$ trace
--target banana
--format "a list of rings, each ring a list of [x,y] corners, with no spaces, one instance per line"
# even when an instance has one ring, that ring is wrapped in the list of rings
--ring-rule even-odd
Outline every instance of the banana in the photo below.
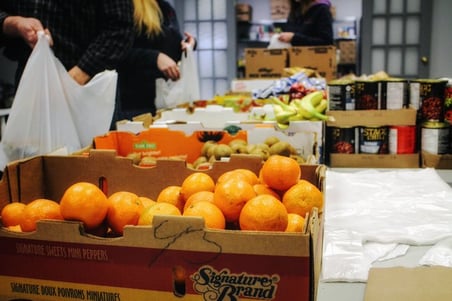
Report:
[[[323,92],[319,91],[316,91],[309,94],[308,94],[301,99],[300,104],[301,108],[309,113],[310,113],[312,118],[316,118],[320,120],[328,121],[332,121],[330,116],[324,114],[316,110],[316,106],[321,104],[323,97]]]
[[[334,121],[334,117],[326,115],[325,112],[327,108],[327,102],[322,91],[316,91],[306,95],[300,99],[292,99],[290,103],[288,104],[276,97],[270,98],[274,110],[275,120],[280,128],[287,128],[291,121],[309,120],[313,121],[317,120],[324,121]]]
[[[287,104],[275,97],[270,98],[270,99],[273,105],[273,108],[275,116],[275,120],[276,120],[278,124],[283,124],[281,125],[289,124],[289,119],[297,114],[297,110],[294,107]]]
[[[315,106],[316,111],[320,113],[325,113],[325,112],[327,108],[328,102],[324,97],[319,104]]]

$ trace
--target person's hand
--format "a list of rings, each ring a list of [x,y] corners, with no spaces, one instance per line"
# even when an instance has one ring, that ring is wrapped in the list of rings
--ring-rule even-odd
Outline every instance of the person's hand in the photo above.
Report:
[[[43,31],[49,38],[49,42],[52,47],[53,43],[49,30],[44,28],[42,24],[38,19],[32,18],[27,18],[19,16],[10,16],[5,19],[3,25],[3,32],[7,35],[21,37],[32,49],[37,42],[38,38],[37,31]]]
[[[193,50],[196,42],[196,41],[194,37],[189,33],[188,32],[184,32],[185,38],[181,43],[181,47],[182,51],[184,51],[190,46]]]
[[[291,43],[292,39],[294,35],[294,33],[290,32],[283,32],[279,34],[278,40],[282,42],[289,43]]]
[[[160,52],[157,58],[157,64],[158,68],[165,76],[166,77],[172,80],[178,80],[180,77],[180,71],[178,66],[176,62],[171,58],[165,54]]]
[[[92,78],[89,75],[77,66],[75,66],[68,71],[68,72],[71,77],[80,85],[84,85]]]

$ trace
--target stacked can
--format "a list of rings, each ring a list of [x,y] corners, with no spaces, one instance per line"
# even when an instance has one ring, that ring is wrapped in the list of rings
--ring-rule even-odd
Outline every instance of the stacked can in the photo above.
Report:
[[[355,80],[355,110],[372,110],[385,109],[386,105],[381,103],[380,90],[380,82],[375,80]]]
[[[410,126],[409,125],[405,125],[401,126],[389,126],[389,154],[412,154],[416,152],[417,138],[416,140],[417,134],[417,129],[415,125]]]
[[[388,78],[380,82],[380,90],[381,106],[389,110],[394,109],[400,109],[408,107],[408,81],[404,79],[392,78]]]
[[[451,140],[450,142],[452,136],[451,131],[451,126],[446,122],[442,122],[429,121],[422,123],[421,134],[421,150],[430,153],[440,155],[444,154],[451,153]]]
[[[357,152],[356,144],[357,138],[357,127],[327,127],[327,139],[328,149],[329,153],[352,154]]]
[[[445,96],[446,86],[448,82],[447,80],[424,79],[425,80],[420,79],[418,80],[414,80],[410,82],[410,106],[418,111],[418,119],[421,123],[430,121],[439,122],[444,122],[445,104]]]
[[[389,126],[379,126],[371,127],[367,126],[365,127],[359,127],[359,153],[374,154],[389,154],[389,147],[388,143],[389,137]]]
[[[448,82],[446,86],[445,93],[445,121],[452,125],[452,79],[447,79]]]
[[[328,102],[329,106],[328,110],[355,110],[354,85],[354,81],[350,80],[333,80],[328,83],[327,88]]]

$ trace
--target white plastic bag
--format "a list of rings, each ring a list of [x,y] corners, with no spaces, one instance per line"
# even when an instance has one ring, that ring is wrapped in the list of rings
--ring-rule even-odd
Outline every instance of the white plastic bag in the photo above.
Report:
[[[280,49],[289,48],[292,46],[291,43],[290,43],[279,41],[279,34],[274,34],[272,36],[268,46],[266,47],[269,49]]]
[[[73,152],[89,145],[95,136],[106,133],[109,129],[113,115],[116,91],[117,71],[105,71],[98,74],[88,83],[83,86],[79,85],[68,73],[60,61],[55,57],[43,32],[40,31],[38,41],[27,62],[14,99],[2,139],[1,151],[5,151],[0,158],[1,169],[10,161],[37,155],[47,154],[59,149],[65,148],[69,152]]]
[[[156,80],[156,99],[155,101],[157,109],[168,108],[172,108],[184,103],[189,103],[200,98],[199,79],[196,55],[191,47],[188,47],[185,53],[183,53],[180,65],[181,78],[178,81],[166,80],[160,78]]]

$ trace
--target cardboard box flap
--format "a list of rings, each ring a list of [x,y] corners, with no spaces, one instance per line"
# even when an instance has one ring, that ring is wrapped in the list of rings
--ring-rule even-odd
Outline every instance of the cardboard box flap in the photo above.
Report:
[[[382,300],[389,301],[398,301],[402,300],[419,301],[429,300],[442,301],[447,301],[452,300],[452,288],[450,285],[450,279],[452,279],[452,268],[444,267],[419,267],[413,268],[396,267],[392,268],[374,268],[370,269],[369,276],[365,292],[365,301],[378,301]]]

